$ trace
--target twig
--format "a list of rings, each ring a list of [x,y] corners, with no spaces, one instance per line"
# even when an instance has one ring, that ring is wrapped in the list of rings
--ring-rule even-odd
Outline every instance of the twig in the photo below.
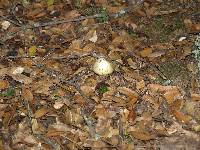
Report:
[[[33,25],[28,25],[27,28],[35,28],[47,26],[54,26],[60,24],[74,22],[83,21],[81,20],[89,19],[100,18],[104,16],[101,14],[96,14],[92,16],[81,16],[81,17],[69,20],[57,20],[49,22],[43,23],[38,23],[38,22],[31,24]]]

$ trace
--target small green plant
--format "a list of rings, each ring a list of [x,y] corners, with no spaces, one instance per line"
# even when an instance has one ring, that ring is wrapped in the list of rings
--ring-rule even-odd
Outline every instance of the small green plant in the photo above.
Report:
[[[13,87],[9,87],[5,92],[0,93],[0,97],[10,97],[14,96],[15,92],[15,91]]]
[[[98,92],[100,94],[102,94],[108,91],[108,87],[105,85],[101,85],[103,86],[99,87]]]
[[[194,45],[194,47],[192,53],[194,54],[194,58],[195,58],[198,64],[198,69],[200,72],[200,34],[199,34],[196,39]]]

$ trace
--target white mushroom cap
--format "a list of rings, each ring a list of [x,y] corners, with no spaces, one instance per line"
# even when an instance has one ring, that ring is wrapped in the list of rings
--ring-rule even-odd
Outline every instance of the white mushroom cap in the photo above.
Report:
[[[113,67],[112,63],[111,63],[104,58],[101,58],[97,59],[93,66],[93,70],[96,74],[101,75],[106,75],[110,74],[114,71],[114,67]]]

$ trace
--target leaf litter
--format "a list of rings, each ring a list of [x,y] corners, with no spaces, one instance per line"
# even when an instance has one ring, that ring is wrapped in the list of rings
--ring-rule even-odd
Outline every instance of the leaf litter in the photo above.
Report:
[[[144,149],[199,149],[200,115],[200,94],[198,58],[198,40],[200,29],[200,22],[199,15],[200,1],[194,0],[189,1],[131,0],[124,1],[120,0],[116,1],[100,0],[91,1],[87,0],[64,1],[56,0],[34,1],[24,0],[11,2],[7,0],[2,0],[0,4],[0,55],[0,145],[0,149],[89,149],[114,149],[121,150]],[[102,57],[112,63],[114,70],[110,75],[98,75],[91,70],[95,60]]]

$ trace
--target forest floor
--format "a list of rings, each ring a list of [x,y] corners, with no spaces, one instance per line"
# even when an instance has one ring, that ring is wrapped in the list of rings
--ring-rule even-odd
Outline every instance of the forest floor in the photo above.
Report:
[[[140,150],[154,149],[169,150],[195,150],[200,149],[200,36],[200,0],[79,0],[0,0],[0,150],[24,150],[28,149],[35,150]],[[109,75],[98,75],[93,70],[93,64],[98,57],[103,57],[112,63],[115,71]]]

